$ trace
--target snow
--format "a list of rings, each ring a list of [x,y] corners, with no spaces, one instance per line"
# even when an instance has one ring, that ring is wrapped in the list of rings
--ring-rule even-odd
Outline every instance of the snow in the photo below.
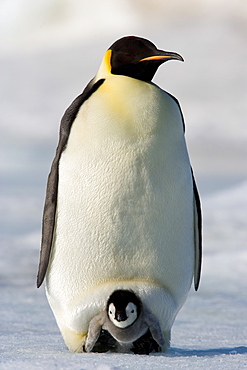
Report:
[[[246,4],[238,0],[232,2],[221,0],[217,2],[206,0],[192,1],[119,1],[117,8],[114,1],[83,1],[56,0],[48,1],[11,0],[0,3],[1,38],[0,42],[1,86],[0,110],[1,114],[1,191],[0,198],[1,220],[0,279],[0,369],[95,369],[102,370],[125,369],[178,369],[182,368],[233,369],[247,368],[247,248],[247,181],[246,158],[247,151],[246,102],[247,98],[246,87],[246,25],[247,13]],[[164,49],[179,52],[185,59],[185,63],[169,62],[160,68],[154,81],[180,100],[186,122],[186,138],[202,201],[204,221],[204,248],[202,278],[198,292],[191,291],[173,326],[171,346],[167,353],[145,356],[118,354],[71,354],[65,346],[45,297],[44,287],[36,289],[35,284],[39,254],[40,226],[47,174],[55,151],[59,121],[65,109],[96,72],[105,49],[118,38],[127,34],[135,34],[148,38]]]

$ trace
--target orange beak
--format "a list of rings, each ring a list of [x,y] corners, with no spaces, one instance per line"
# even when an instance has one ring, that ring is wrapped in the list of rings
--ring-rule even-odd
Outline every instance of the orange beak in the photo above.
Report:
[[[146,57],[140,60],[139,62],[143,61],[147,61],[164,60],[164,61],[166,60],[173,59],[177,60],[184,61],[182,57],[179,54],[171,52],[163,52],[165,54],[161,55],[158,55]],[[161,52],[163,51],[159,51]]]
[[[168,59],[172,58],[172,56],[149,56],[151,57],[147,57],[140,60],[140,62],[143,61],[157,60]]]

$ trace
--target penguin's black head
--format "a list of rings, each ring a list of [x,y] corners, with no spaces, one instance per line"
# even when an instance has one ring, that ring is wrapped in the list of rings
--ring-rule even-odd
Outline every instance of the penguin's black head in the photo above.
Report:
[[[108,50],[112,50],[111,61],[111,74],[123,75],[145,81],[150,82],[160,65],[168,60],[174,59],[183,61],[183,58],[178,54],[173,52],[169,52],[157,49],[153,43],[143,38],[132,36],[128,36],[120,39],[113,43]]]
[[[128,327],[134,323],[139,316],[141,311],[142,305],[140,300],[133,291],[126,290],[115,290],[111,295],[108,300],[106,310],[107,308],[107,313],[109,318],[113,323],[116,326],[120,328],[124,328]]]

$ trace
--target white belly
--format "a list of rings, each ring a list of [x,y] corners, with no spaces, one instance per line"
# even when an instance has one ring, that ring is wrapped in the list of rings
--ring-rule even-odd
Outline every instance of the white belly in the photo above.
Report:
[[[59,167],[59,177],[57,215],[52,254],[47,276],[47,294],[54,311],[59,310],[65,311],[72,308],[78,312],[83,308],[84,317],[80,317],[81,323],[86,320],[85,310],[90,310],[94,306],[93,297],[100,296],[101,309],[108,296],[117,284],[124,286],[138,282],[163,289],[172,295],[177,309],[184,302],[192,281],[194,258],[193,225],[193,193],[190,166],[183,134],[181,118],[176,103],[166,94],[152,84],[148,84],[144,94],[141,89],[143,82],[123,77],[121,91],[128,88],[131,80],[133,95],[133,105],[119,102],[118,90],[102,105],[102,92],[114,90],[106,83],[82,106],[72,127],[66,150],[62,154]],[[169,111],[178,118],[172,121]],[[112,115],[104,107],[108,105],[111,109]]]

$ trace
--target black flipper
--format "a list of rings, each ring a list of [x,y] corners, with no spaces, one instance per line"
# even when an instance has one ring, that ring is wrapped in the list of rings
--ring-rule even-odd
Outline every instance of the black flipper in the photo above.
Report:
[[[201,274],[202,256],[202,215],[201,208],[200,199],[192,168],[191,169],[192,177],[193,181],[194,201],[194,235],[195,253],[194,274],[194,286],[196,291],[198,290],[200,279]]]
[[[104,81],[102,78],[95,83],[93,78],[88,84],[82,93],[82,94],[77,97],[67,109],[64,114],[61,121],[59,139],[55,157],[52,163],[51,170],[48,178],[43,216],[42,229],[42,238],[40,254],[40,259],[37,280],[37,287],[40,287],[44,279],[47,269],[51,252],[55,223],[57,199],[58,181],[59,175],[58,170],[60,158],[63,151],[65,150],[72,125],[82,104],[99,88]]]
[[[201,274],[202,256],[202,215],[201,208],[200,199],[192,168],[191,169],[193,183],[194,199],[194,241],[195,251],[194,274],[194,286],[196,291],[198,290],[200,279]],[[174,96],[167,92],[167,93],[177,104],[179,108],[181,114],[183,127],[183,131],[185,132],[185,123],[182,111],[179,102]]]

